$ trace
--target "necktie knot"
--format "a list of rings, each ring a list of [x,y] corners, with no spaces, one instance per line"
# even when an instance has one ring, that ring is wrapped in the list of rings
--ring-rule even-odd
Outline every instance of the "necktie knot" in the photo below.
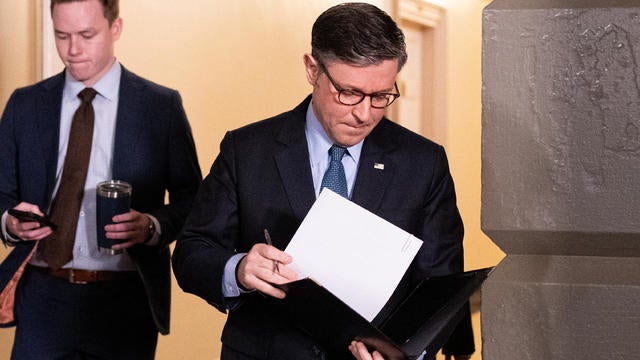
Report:
[[[340,146],[333,144],[335,145],[332,145],[329,151],[330,155],[332,161],[341,161],[343,157],[347,150],[346,148]]]
[[[82,101],[84,103],[90,103],[94,99],[97,94],[96,90],[92,88],[84,88],[78,95],[78,96]]]

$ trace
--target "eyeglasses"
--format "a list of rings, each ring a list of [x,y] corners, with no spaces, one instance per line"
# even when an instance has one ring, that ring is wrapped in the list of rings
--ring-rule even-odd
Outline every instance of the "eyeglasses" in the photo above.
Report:
[[[371,94],[367,94],[357,90],[344,89],[337,85],[330,75],[327,69],[323,63],[318,64],[333,86],[338,92],[338,100],[341,104],[351,106],[357,105],[363,101],[365,97],[369,97],[371,101],[371,107],[378,109],[384,109],[393,103],[400,95],[397,85],[394,81],[395,93],[380,92]]]

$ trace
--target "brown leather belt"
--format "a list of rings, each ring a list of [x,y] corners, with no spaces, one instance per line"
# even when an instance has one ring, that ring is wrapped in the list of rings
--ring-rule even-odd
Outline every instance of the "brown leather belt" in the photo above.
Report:
[[[68,268],[54,269],[36,266],[30,266],[31,268],[54,277],[64,279],[73,284],[85,284],[98,282],[131,279],[138,275],[136,271],[101,271],[77,269]]]

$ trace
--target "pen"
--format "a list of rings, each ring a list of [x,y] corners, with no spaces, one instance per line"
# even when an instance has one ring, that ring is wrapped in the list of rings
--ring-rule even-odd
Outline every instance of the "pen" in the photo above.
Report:
[[[265,227],[264,231],[264,235],[267,245],[273,246],[268,230]],[[276,260],[274,260],[274,266],[276,271],[279,272],[279,268],[278,261]]]

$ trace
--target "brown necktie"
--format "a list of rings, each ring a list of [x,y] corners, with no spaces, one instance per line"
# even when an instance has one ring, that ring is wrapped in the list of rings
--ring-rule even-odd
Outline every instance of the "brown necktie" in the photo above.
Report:
[[[77,95],[83,101],[73,116],[61,180],[56,196],[52,204],[50,218],[57,226],[51,235],[39,242],[41,257],[46,261],[50,268],[58,269],[71,260],[75,238],[78,219],[84,192],[84,188],[90,156],[94,123],[94,110],[91,102],[98,92],[91,88],[86,88]]]

